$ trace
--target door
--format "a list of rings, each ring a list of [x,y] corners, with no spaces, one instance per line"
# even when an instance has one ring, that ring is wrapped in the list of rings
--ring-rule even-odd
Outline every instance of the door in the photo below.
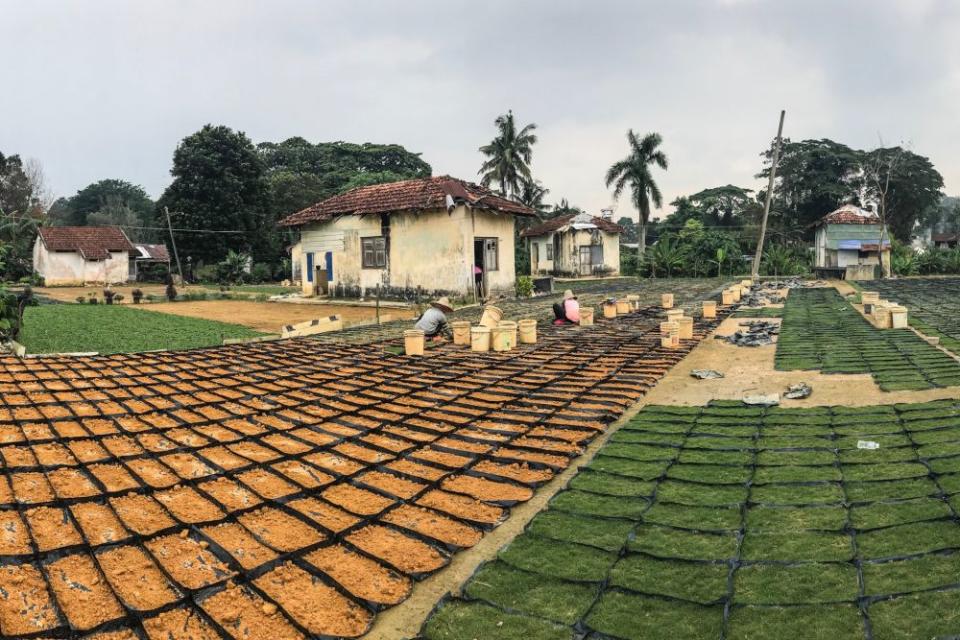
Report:
[[[333,275],[333,256],[332,252],[326,252],[325,257],[325,261],[327,277],[328,282],[332,282],[334,278]]]
[[[306,255],[306,260],[307,264],[306,269],[307,282],[314,283],[314,253],[309,251]]]
[[[592,257],[591,246],[588,245],[579,247],[579,275],[590,275],[593,269],[591,255]]]
[[[531,258],[531,274],[535,274],[539,272],[539,243],[531,242],[532,249]]]

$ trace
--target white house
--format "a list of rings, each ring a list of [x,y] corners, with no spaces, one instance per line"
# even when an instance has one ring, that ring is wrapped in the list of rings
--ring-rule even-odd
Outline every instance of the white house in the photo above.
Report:
[[[136,250],[120,227],[68,227],[41,227],[33,249],[33,271],[43,277],[46,285],[82,285],[88,283],[107,284],[122,283],[128,281],[130,256]]]
[[[887,276],[890,272],[890,257],[891,247],[889,230],[884,229],[877,214],[848,203],[828,214],[814,224],[816,228],[815,242],[816,256],[816,267],[818,273],[853,280],[872,280],[880,267]],[[883,239],[882,249],[880,243],[881,235]]]
[[[335,288],[344,295],[366,295],[379,287],[384,296],[409,297],[416,289],[427,295],[443,294],[484,296],[497,291],[513,291],[516,277],[514,256],[515,216],[535,216],[535,211],[521,204],[501,197],[484,187],[446,176],[359,187],[321,202],[281,220],[280,225],[300,228],[300,241],[291,250],[291,258],[300,264],[292,269],[292,280],[301,282],[304,294],[313,295]]]
[[[532,275],[548,274],[572,276],[603,275],[618,275],[620,266],[620,250],[619,235],[625,230],[607,218],[583,213],[556,217],[523,231],[521,235],[529,245],[531,271]]]

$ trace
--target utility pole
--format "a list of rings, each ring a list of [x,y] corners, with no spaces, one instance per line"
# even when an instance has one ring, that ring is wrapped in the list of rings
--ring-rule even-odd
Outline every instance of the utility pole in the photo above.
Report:
[[[173,232],[169,209],[165,205],[164,209],[165,213],[172,246],[176,262],[179,275],[181,279],[181,283],[185,284],[181,265],[176,246]]]
[[[754,259],[752,271],[752,278],[756,280],[759,276],[759,272],[769,212],[771,204],[775,178],[781,148],[783,127],[785,115],[785,110],[781,110],[777,135],[773,153],[767,190],[766,195],[760,233]]]

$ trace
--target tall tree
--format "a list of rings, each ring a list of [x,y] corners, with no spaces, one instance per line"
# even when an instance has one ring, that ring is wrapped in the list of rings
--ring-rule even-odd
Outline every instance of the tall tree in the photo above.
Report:
[[[0,246],[4,247],[5,254],[0,268],[5,279],[15,279],[28,275],[32,269],[32,247],[37,231],[37,227],[45,222],[48,202],[41,168],[38,163],[29,161],[24,163],[18,155],[6,156],[0,152]]]
[[[659,147],[663,141],[659,133],[650,133],[640,139],[632,129],[627,132],[627,137],[630,151],[627,157],[613,164],[606,173],[606,185],[614,187],[613,199],[617,200],[628,185],[632,195],[632,202],[639,212],[638,239],[638,253],[642,255],[645,249],[647,225],[650,218],[651,204],[658,209],[662,207],[662,195],[651,173],[651,167],[655,165],[665,170],[669,167],[667,157]]]
[[[488,144],[480,147],[479,151],[487,158],[480,167],[481,185],[487,187],[496,182],[499,186],[499,192],[506,197],[517,198],[525,180],[533,180],[529,166],[532,158],[532,147],[537,141],[537,137],[533,132],[538,126],[532,123],[518,129],[512,110],[506,114],[498,116],[494,122],[499,134]]]
[[[174,179],[157,203],[158,216],[162,219],[164,207],[169,208],[172,227],[189,230],[175,234],[177,246],[181,257],[188,256],[211,263],[222,260],[229,250],[253,254],[255,260],[273,260],[279,253],[279,236],[269,224],[269,187],[264,163],[248,137],[225,126],[214,126],[207,124],[199,131],[185,138],[178,146],[174,154],[171,172]]]
[[[899,147],[877,149],[862,153],[861,164],[865,180],[864,201],[871,203],[886,221],[892,235],[902,242],[909,243],[915,226],[927,210],[936,206],[940,203],[944,181],[929,159]]]
[[[129,209],[133,214],[130,220],[136,226],[151,226],[155,204],[142,187],[121,179],[104,179],[86,186],[69,199],[56,201],[51,222],[61,225],[86,226],[90,223],[87,218],[92,214],[109,209],[116,211],[117,207]]]

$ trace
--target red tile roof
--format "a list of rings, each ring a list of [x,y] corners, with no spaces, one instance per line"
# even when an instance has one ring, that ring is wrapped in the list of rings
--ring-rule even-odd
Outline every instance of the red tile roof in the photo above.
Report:
[[[297,226],[312,222],[326,221],[342,215],[361,215],[387,213],[410,210],[445,209],[448,195],[457,203],[465,203],[475,208],[487,209],[520,216],[536,216],[535,212],[524,205],[501,197],[484,187],[447,176],[440,176],[359,187],[329,198],[291,215],[279,222],[280,226]]]
[[[118,227],[113,226],[101,227],[40,227],[39,235],[47,249],[51,251],[70,251],[79,252],[86,260],[97,260],[109,258],[111,252],[134,251],[134,247],[123,231]]]
[[[876,213],[862,209],[852,204],[847,204],[828,214],[814,224],[817,226],[828,224],[851,224],[878,225],[880,222],[879,217]]]
[[[943,243],[956,242],[960,241],[960,233],[942,233],[938,234],[932,234],[931,240],[936,243]]]
[[[521,232],[521,237],[532,237],[541,236],[557,230],[567,225],[577,216],[570,214],[548,219],[539,225],[526,229]],[[625,229],[619,225],[607,219],[600,217],[593,217],[591,222],[603,231],[611,233],[624,233]]]

